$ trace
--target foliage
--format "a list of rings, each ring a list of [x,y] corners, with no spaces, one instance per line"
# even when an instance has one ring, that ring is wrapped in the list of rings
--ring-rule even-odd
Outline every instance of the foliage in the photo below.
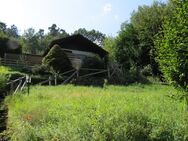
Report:
[[[155,2],[151,5],[153,6],[141,6],[139,7],[137,12],[133,12],[131,19],[131,24],[132,22],[133,26],[137,32],[139,41],[140,57],[140,65],[143,66],[151,65],[152,71],[153,74],[156,75],[160,74],[160,73],[157,62],[155,60],[156,56],[157,58],[156,49],[154,45],[155,36],[160,32],[164,19],[165,16],[167,15],[168,9],[167,10],[165,3]]]
[[[13,68],[2,66],[0,66],[0,74],[5,75],[7,76],[7,80],[13,80],[19,77],[21,77],[25,75],[26,74],[22,73],[18,70]]]
[[[114,56],[112,57],[115,58],[116,62],[123,65],[123,68],[126,73],[128,71],[132,68],[136,68],[140,70],[149,65],[150,65],[152,70],[152,74],[157,75],[161,74],[160,73],[157,62],[155,60],[157,56],[156,51],[156,49],[154,45],[154,40],[156,35],[160,32],[162,25],[164,17],[165,16],[167,15],[168,11],[165,4],[157,2],[154,2],[153,5],[149,6],[140,6],[136,12],[135,10],[131,16],[130,22],[125,22],[123,23],[119,32],[117,36],[114,40],[111,38],[107,39],[105,46],[105,48],[110,49],[110,56]]]
[[[2,91],[5,90],[6,82],[8,82],[10,80],[14,80],[18,78],[19,77],[23,76],[24,74],[21,73],[11,68],[3,66],[0,66],[0,95]]]
[[[186,0],[185,1],[171,0],[171,5],[173,5],[173,9],[171,15],[170,15],[165,19],[163,27],[163,31],[159,34],[156,40],[156,45],[158,48],[158,61],[160,65],[160,67],[167,81],[174,85],[185,92],[181,96],[185,98],[186,106],[186,110],[188,110],[188,58],[188,40],[187,36],[188,32],[188,16],[187,18],[188,13],[187,8],[188,10],[188,1]]]
[[[93,42],[99,45],[99,46],[103,46],[103,42],[105,38],[105,34],[102,33],[93,29],[94,30],[89,31],[84,28],[81,28],[77,30],[73,33],[76,34],[81,34],[82,35]]]
[[[58,28],[56,24],[52,24],[52,26],[48,28],[49,30],[49,35],[54,36],[52,37],[57,37],[57,35],[60,39],[61,38],[69,36],[68,32],[67,34],[65,30],[59,28],[59,26]]]
[[[104,83],[104,74],[97,74],[99,75],[92,76],[85,78],[78,78],[71,83],[75,84],[77,86],[90,86],[103,87]]]
[[[109,61],[112,62],[116,62],[116,45],[115,38],[110,36],[108,38],[107,36],[104,40],[104,44],[103,42],[104,46],[104,48],[108,53],[109,51],[109,55],[108,58],[109,56]]]
[[[152,76],[152,69],[150,65],[147,65],[149,66],[145,66],[141,71],[141,75],[142,74],[145,76]]]
[[[7,28],[7,33],[9,37],[18,38],[19,37],[18,30],[17,26],[13,25],[11,25],[10,28]]]
[[[187,130],[188,132],[188,114],[183,112],[183,103],[175,100],[168,97],[169,94],[177,92],[171,86],[153,85],[137,85],[139,84],[125,87],[117,86],[107,86],[103,89],[94,87],[76,87],[71,85],[52,87],[40,87],[42,86],[33,87],[29,96],[22,93],[13,96],[9,96],[6,100],[9,110],[9,118],[8,127],[12,141],[17,140],[21,141],[40,140],[69,140],[73,141],[82,140],[95,140],[144,141],[164,140],[175,141],[186,141],[188,138]]]
[[[102,60],[98,57],[86,57],[83,59],[82,68],[98,69],[104,69],[105,67],[104,61]]]
[[[12,39],[6,34],[2,32],[0,32],[0,57],[4,57],[4,54],[7,53],[21,53],[22,51],[22,49],[18,42],[16,40]],[[14,49],[10,48],[13,46]],[[17,48],[14,48],[15,47]]]
[[[39,65],[35,66],[32,68],[32,74],[37,75],[43,75],[50,74],[47,66],[43,65],[37,66]]]
[[[30,29],[25,30],[23,35],[21,39],[20,38],[20,42],[21,42],[23,47],[23,51],[26,53],[35,54],[39,54],[37,53],[40,49],[40,47],[38,43],[38,38],[35,33],[35,30],[32,28],[28,28]]]
[[[0,74],[5,73],[9,73],[11,70],[11,68],[2,66],[0,66]]]
[[[174,6],[175,7],[173,11],[172,10],[172,15],[168,16],[165,20],[163,27],[163,31],[159,34],[157,39],[156,41],[156,45],[158,48],[158,59],[161,69],[163,72],[166,79],[177,86],[183,88],[187,93],[188,91],[188,46],[188,40],[187,36],[188,32],[188,19],[187,17],[188,13],[187,8],[188,10],[188,2],[187,0],[183,1],[173,0],[171,2]]]
[[[0,93],[3,91],[6,85],[7,80],[7,76],[5,74],[1,74],[0,72]]]
[[[121,27],[121,32],[120,30],[119,34],[116,39],[116,50],[115,55],[116,53],[116,58],[117,62],[123,65],[123,69],[126,71],[131,69],[131,67],[140,66],[141,64],[139,62],[140,56],[139,58],[140,53],[139,46],[138,47],[139,41],[137,35],[137,33],[134,28],[132,24],[123,23]]]
[[[62,73],[64,72],[72,69],[71,63],[64,51],[63,51],[59,45],[54,45],[50,50],[46,56],[44,57],[42,61],[43,65],[47,66],[51,71],[53,73]]]
[[[0,32],[0,57],[3,57],[7,47],[7,45],[6,45],[9,39],[8,39],[7,35],[2,32]]]
[[[1,32],[5,33],[6,31],[7,25],[5,23],[0,21],[0,32]]]

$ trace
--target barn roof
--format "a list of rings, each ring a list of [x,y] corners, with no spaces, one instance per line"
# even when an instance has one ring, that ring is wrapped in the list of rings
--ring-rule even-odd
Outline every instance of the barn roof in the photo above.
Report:
[[[48,53],[51,48],[56,44],[65,49],[77,50],[82,51],[91,52],[97,54],[102,58],[108,54],[107,50],[106,52],[102,47],[100,47],[94,43],[83,36],[79,34],[75,35],[73,35],[68,37],[55,40],[51,42],[47,50],[45,51],[44,56]]]

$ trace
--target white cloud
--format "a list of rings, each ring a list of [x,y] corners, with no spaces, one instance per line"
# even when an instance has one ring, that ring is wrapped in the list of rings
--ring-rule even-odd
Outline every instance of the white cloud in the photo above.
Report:
[[[107,14],[111,12],[112,10],[112,5],[110,3],[106,3],[103,8],[103,14]]]

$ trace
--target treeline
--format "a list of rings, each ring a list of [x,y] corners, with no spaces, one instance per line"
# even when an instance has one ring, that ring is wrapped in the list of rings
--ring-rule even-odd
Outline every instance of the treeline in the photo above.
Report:
[[[137,79],[141,73],[145,73],[147,75],[155,76],[159,77],[164,80],[168,80],[168,82],[172,83],[176,86],[185,90],[187,96],[188,86],[188,22],[188,0],[171,0],[167,3],[155,2],[150,6],[140,6],[137,11],[133,12],[129,21],[122,24],[121,28],[116,37],[107,37],[104,42],[104,46],[110,53],[110,60],[117,63],[122,64],[124,72],[130,76],[133,72]]]
[[[71,34],[67,33],[64,29],[59,28],[56,24],[52,24],[52,26],[48,27],[48,30],[46,34],[44,30],[45,29],[40,29],[37,31],[34,30],[36,29],[30,28],[24,31],[24,32],[21,36],[18,31],[19,31],[17,26],[13,25],[9,27],[7,27],[6,23],[0,22],[0,51],[2,55],[4,51],[8,52],[12,52],[12,51],[7,45],[10,40],[14,42],[15,44],[17,43],[19,47],[16,51],[15,49],[14,52],[19,53],[24,52],[22,53],[39,54],[43,54],[43,53],[46,49],[51,41],[55,39],[61,38],[69,36],[73,34],[81,34],[86,37],[90,40],[96,43],[101,46],[103,45],[103,41],[105,37],[105,34],[102,33],[93,29],[89,31],[84,28],[81,28],[77,30],[73,33]]]
[[[105,48],[110,52],[112,52],[110,59],[119,63],[120,64],[122,64],[124,69],[127,70],[137,69],[139,70],[145,68],[151,69],[151,73],[154,75],[159,75],[160,71],[157,63],[156,60],[157,52],[156,54],[155,38],[160,31],[162,30],[162,26],[165,16],[167,16],[169,11],[168,5],[158,2],[154,2],[152,6],[140,6],[137,11],[134,11],[131,16],[130,21],[131,22],[126,22],[121,25],[121,28],[117,36],[118,37],[113,38],[113,37],[106,38],[105,43]]]

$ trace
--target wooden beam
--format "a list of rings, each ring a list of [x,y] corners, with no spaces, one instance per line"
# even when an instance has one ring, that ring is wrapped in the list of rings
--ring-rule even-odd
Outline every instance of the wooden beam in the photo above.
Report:
[[[63,85],[69,81],[77,72],[76,70],[72,75],[69,75],[71,76],[67,78],[62,84]]]
[[[103,71],[92,73],[81,76],[79,77],[82,78],[94,75],[107,72],[107,70],[103,70]]]
[[[69,73],[75,71],[75,69],[74,69],[67,71],[61,74],[62,75],[68,74]]]
[[[79,69],[81,70],[85,70],[98,71],[103,71],[107,69],[94,69],[84,68]]]

